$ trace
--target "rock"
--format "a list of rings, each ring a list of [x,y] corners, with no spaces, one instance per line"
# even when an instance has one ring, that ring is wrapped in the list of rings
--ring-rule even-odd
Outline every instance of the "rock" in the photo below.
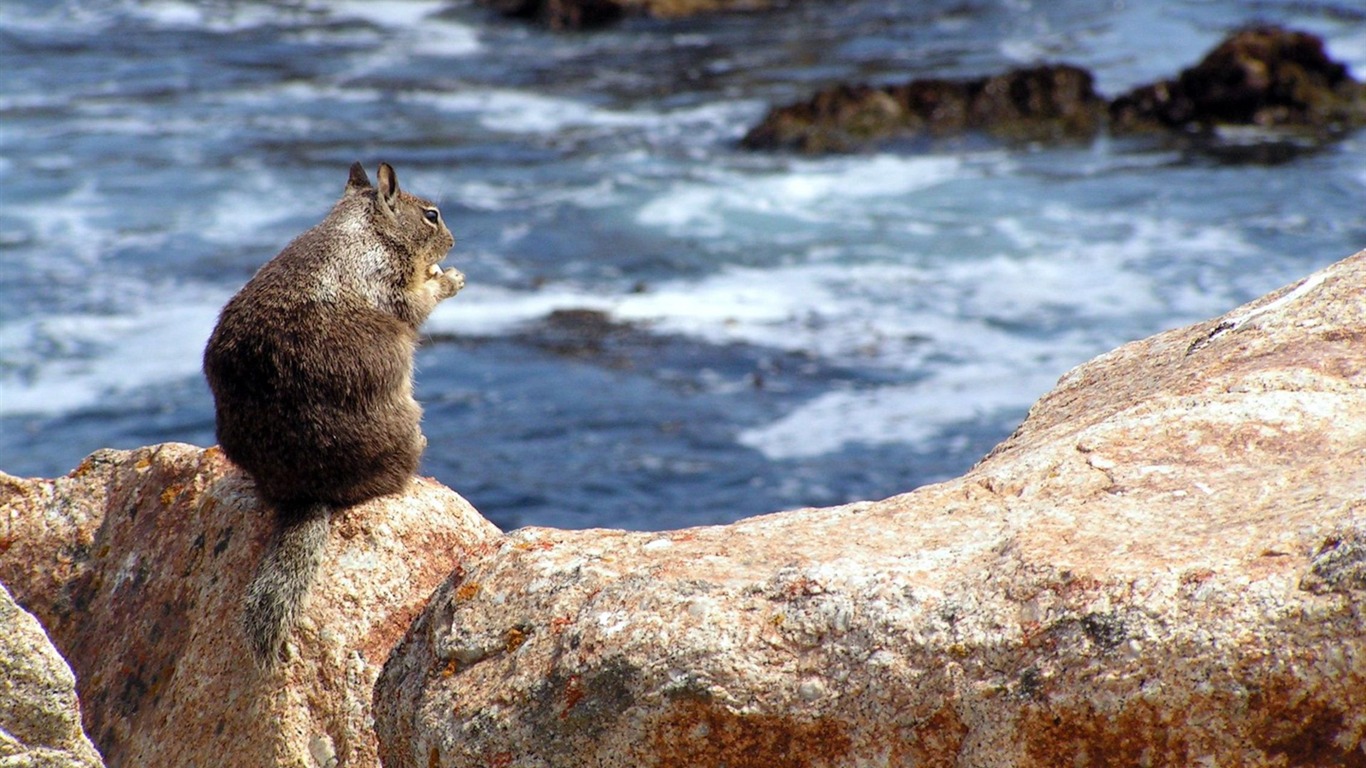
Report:
[[[479,0],[505,16],[532,19],[553,29],[577,29],[603,26],[615,22],[627,15],[645,15],[660,18],[679,18],[702,13],[764,10],[777,4],[772,0]]]
[[[0,583],[0,765],[30,768],[82,768],[105,765],[82,730],[74,677],[70,668],[52,645],[37,620],[17,605],[7,589]]]
[[[377,499],[337,514],[318,579],[291,643],[294,655],[274,673],[257,672],[237,623],[245,584],[268,540],[274,521],[259,508],[250,482],[216,450],[169,443],[133,451],[99,451],[66,477],[53,480],[23,480],[0,474],[0,578],[46,627],[76,674],[86,728],[110,766],[377,766],[370,711],[371,689],[383,660],[433,589],[469,549],[482,546],[500,535],[456,494],[430,481],[418,480],[405,496]]]
[[[385,766],[755,766],[1366,765],[1366,356],[1366,251],[1217,319],[1126,345],[1070,372],[1032,410],[1017,432],[963,477],[885,500],[767,515],[729,525],[656,533],[522,529],[454,570],[395,650],[376,685],[373,710]]]
[[[615,0],[480,0],[486,5],[506,16],[533,19],[553,29],[574,29],[603,26],[619,20],[624,14],[624,4]]]
[[[1229,132],[1235,126],[1297,131],[1312,140],[1331,139],[1366,124],[1366,85],[1353,80],[1346,66],[1327,57],[1321,39],[1313,35],[1269,26],[1237,31],[1194,66],[1176,78],[1140,87],[1108,103],[1093,91],[1091,73],[1073,66],[1045,66],[972,80],[919,79],[895,86],[835,85],[804,101],[774,108],[740,141],[750,149],[790,149],[810,154],[864,150],[897,139],[953,136],[976,131],[1006,141],[1055,142],[1091,138],[1107,126],[1118,135],[1155,131],[1166,135],[1212,135],[1223,129],[1226,148],[1280,142],[1281,136],[1259,133],[1244,135]],[[1249,153],[1250,159],[1272,159],[1286,153]],[[1225,145],[1209,144],[1205,148],[1217,151]]]
[[[1094,137],[1103,124],[1106,104],[1094,91],[1092,75],[1076,66],[1060,65],[1014,70],[1001,75],[967,80],[917,79],[901,85],[876,88],[864,85],[840,85],[820,92],[807,101],[773,109],[742,140],[742,146],[754,149],[794,149],[808,153],[859,150],[887,140],[950,136],[972,131],[1011,141],[1054,141]]]
[[[630,323],[613,320],[607,312],[591,309],[556,309],[539,322],[518,334],[518,340],[561,357],[576,358],[599,358],[613,348],[625,344],[648,346],[652,340],[651,336],[634,328]]]
[[[1366,123],[1366,86],[1351,77],[1346,66],[1327,57],[1322,39],[1312,34],[1268,26],[1240,30],[1223,41],[1197,65],[1182,71],[1177,78],[1140,87],[1116,99],[1110,106],[1112,127],[1119,133],[1162,130],[1205,134],[1223,126],[1253,126],[1264,129],[1301,129],[1324,135],[1340,134]]]

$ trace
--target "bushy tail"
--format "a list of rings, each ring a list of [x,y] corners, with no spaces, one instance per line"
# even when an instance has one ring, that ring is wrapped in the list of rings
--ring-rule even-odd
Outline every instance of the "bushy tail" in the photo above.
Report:
[[[329,529],[330,509],[327,505],[319,503],[300,508],[279,511],[279,528],[266,554],[259,563],[247,588],[243,618],[249,644],[259,668],[269,670],[279,660],[285,639],[293,628],[321,560]]]

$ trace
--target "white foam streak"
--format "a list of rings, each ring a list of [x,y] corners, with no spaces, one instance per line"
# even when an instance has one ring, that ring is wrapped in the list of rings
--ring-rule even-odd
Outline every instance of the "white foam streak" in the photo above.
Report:
[[[1171,323],[1217,311],[1236,302],[1237,285],[1211,290],[1181,285],[1184,253],[1243,254],[1253,249],[1232,230],[1218,225],[1193,226],[1127,214],[1106,214],[1053,205],[1028,222],[1002,218],[992,227],[1010,246],[1008,252],[923,260],[914,254],[888,255],[872,263],[850,264],[847,258],[821,259],[775,267],[726,267],[703,279],[659,283],[642,293],[607,295],[580,288],[560,287],[528,292],[473,287],[439,311],[433,322],[441,329],[459,333],[501,334],[560,309],[591,308],[660,333],[675,333],[715,344],[742,343],[815,355],[827,363],[899,371],[916,376],[914,383],[829,392],[777,420],[741,433],[740,441],[777,460],[817,455],[851,444],[930,441],[965,421],[1022,411],[1067,369],[1124,341],[1125,328],[1140,336],[1153,331],[1151,317]],[[825,178],[813,185],[756,184],[815,207],[840,188]]]
[[[391,36],[380,49],[369,56],[370,66],[389,61],[403,60],[413,54],[441,57],[462,57],[476,54],[484,48],[474,27],[435,17],[447,5],[439,0],[386,0],[378,3],[365,0],[346,0],[324,6],[333,17],[358,19],[383,28]]]
[[[919,270],[893,265],[869,266],[807,265],[774,270],[732,268],[706,279],[662,285],[647,293],[605,298],[580,289],[545,290],[532,293],[471,287],[456,301],[440,307],[428,325],[435,330],[480,335],[499,335],[560,309],[596,309],[661,333],[676,333],[716,344],[743,343],[815,354],[826,360],[929,373],[915,384],[860,391],[833,391],[805,404],[775,422],[742,432],[739,441],[777,460],[820,455],[852,443],[919,442],[935,438],[946,427],[1005,409],[1022,408],[1050,387],[1058,375],[1095,352],[1084,332],[1031,340],[1000,329],[983,320],[952,315],[952,306],[935,306],[939,292],[929,291]],[[1036,298],[1044,302],[1059,298],[1041,291]],[[926,365],[931,355],[942,359],[938,365]]]
[[[211,331],[220,301],[149,306],[137,313],[116,316],[64,315],[0,324],[0,360],[22,361],[36,349],[56,349],[26,374],[0,374],[0,416],[66,413],[94,406],[109,397],[144,387],[197,375],[204,343]]]
[[[359,19],[380,26],[386,27],[407,28],[426,22],[427,18],[443,9],[445,3],[441,0],[333,0],[325,5],[334,17]]]
[[[714,344],[751,343],[776,349],[809,351],[835,358],[858,356],[866,363],[905,355],[915,333],[910,329],[893,327],[901,318],[890,317],[858,287],[865,282],[893,292],[908,288],[921,279],[919,271],[901,267],[853,267],[833,265],[806,265],[779,269],[731,268],[698,281],[681,281],[659,284],[643,294],[605,295],[573,286],[529,292],[475,285],[463,291],[458,299],[439,306],[428,323],[429,330],[474,335],[500,335],[561,309],[592,309],[608,313],[616,320],[639,324],[657,332],[679,334]]]
[[[55,28],[70,36],[98,34],[109,27],[115,15],[115,10],[105,3],[71,2],[57,2],[37,3],[10,2],[0,3],[0,29],[10,33],[46,33]]]
[[[624,320],[646,323],[662,331],[676,333],[718,344],[747,343],[783,350],[812,352],[832,361],[858,359],[865,364],[887,363],[910,354],[919,333],[918,322],[924,317],[911,308],[917,302],[909,301],[905,312],[886,303],[900,295],[913,293],[922,276],[918,270],[894,265],[859,266],[815,264],[772,269],[731,268],[697,282],[666,284],[650,292],[623,297],[615,307],[615,315]]]
[[[758,450],[772,460],[808,458],[834,452],[852,444],[926,443],[938,437],[947,426],[989,416],[1003,410],[1018,409],[1051,388],[1057,377],[1038,373],[1036,369],[999,365],[955,369],[956,376],[936,376],[915,385],[884,387],[866,391],[837,391],[825,393],[772,423],[740,432],[738,442]]]
[[[444,93],[420,93],[404,97],[430,104],[445,111],[458,114],[476,114],[481,125],[490,130],[518,134],[542,134],[574,128],[656,128],[704,124],[719,125],[733,122],[737,115],[753,110],[753,104],[730,102],[668,111],[634,111],[609,109],[579,101],[512,89],[483,89]]]
[[[425,325],[427,331],[477,336],[494,336],[506,334],[527,323],[562,309],[592,309],[607,311],[612,310],[612,302],[604,297],[571,288],[554,291],[523,292],[499,287],[475,284],[468,287],[454,300],[439,305]]]
[[[159,0],[132,5],[131,12],[157,27],[200,29],[221,33],[236,33],[269,26],[283,26],[296,29],[306,38],[317,38],[325,20],[353,20],[379,27],[394,38],[388,41],[386,50],[396,51],[395,59],[415,53],[442,56],[468,56],[482,49],[474,28],[434,17],[447,5],[440,0],[337,0],[327,2],[310,2],[294,5],[235,3],[228,4],[183,2],[175,0]]]
[[[913,383],[858,390],[836,390],[819,396],[773,422],[743,431],[738,441],[776,460],[810,457],[833,452],[851,444],[926,443],[937,439],[945,429],[1000,413],[1021,411],[1053,386],[1060,374],[1096,353],[1084,334],[1070,333],[1048,339],[1028,340],[981,323],[941,317],[927,337],[928,349],[906,362],[910,368],[928,357],[952,357],[952,364],[923,367],[926,377]]]
[[[257,241],[274,226],[295,218],[311,216],[321,219],[327,210],[325,201],[302,198],[283,183],[277,183],[276,176],[266,169],[257,168],[252,170],[245,187],[231,187],[222,192],[203,218],[199,234],[208,240],[230,246],[239,246]],[[274,244],[276,251],[285,244],[283,240]],[[267,252],[262,261],[272,255]]]
[[[231,4],[227,5],[200,3],[176,2],[172,0],[165,0],[158,2],[146,2],[132,5],[130,11],[157,26],[177,28],[205,29],[217,32],[238,32],[280,22],[279,10],[273,6],[244,4]]]
[[[1359,80],[1366,75],[1366,28],[1358,25],[1350,28],[1324,32],[1326,51],[1329,57],[1345,63],[1354,77]]]
[[[965,167],[962,158],[951,156],[927,157],[899,157],[883,155],[865,158],[799,162],[781,171],[750,176],[729,172],[702,181],[680,184],[642,206],[636,220],[642,225],[658,227],[677,236],[719,236],[727,232],[727,224],[738,216],[818,222],[843,219],[875,200],[891,198],[930,188],[962,176]]]

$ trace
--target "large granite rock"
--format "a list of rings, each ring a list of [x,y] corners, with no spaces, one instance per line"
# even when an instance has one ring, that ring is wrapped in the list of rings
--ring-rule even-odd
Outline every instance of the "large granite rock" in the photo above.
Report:
[[[0,583],[0,766],[11,768],[95,768],[105,765],[81,728],[80,711],[75,689],[75,679],[70,668],[49,641],[38,621],[17,605],[7,589]]]
[[[385,766],[960,766],[1154,765],[1366,766],[1366,293],[1366,251],[1219,318],[1126,345],[1066,374],[1012,437],[964,477],[882,501],[769,515],[723,526],[656,533],[523,529],[454,569],[390,658],[375,689],[376,724]]]
[[[269,675],[255,669],[238,623],[245,585],[274,525],[258,506],[251,484],[216,450],[168,444],[134,451],[98,451],[67,477],[51,480],[23,480],[0,474],[0,580],[40,619],[76,674],[86,729],[110,766],[377,766],[370,708],[372,685],[385,658],[432,590],[468,553],[500,534],[456,494],[430,481],[418,481],[405,496],[379,499],[337,514],[314,590],[291,644],[293,657]]]
[[[1067,374],[1013,435],[963,478],[881,501],[777,514],[721,526],[660,533],[526,529],[504,538],[451,491],[421,480],[404,496],[377,500],[338,514],[316,588],[281,669],[264,675],[251,664],[236,623],[242,590],[271,530],[246,480],[216,451],[171,444],[128,452],[98,451],[66,478],[27,481],[0,474],[0,578],[42,623],[75,672],[85,727],[111,766],[388,766],[747,766],[1366,765],[1366,318],[1366,251],[1221,318],[1127,345]],[[74,744],[69,764],[100,764],[81,743],[60,679],[38,709],[56,712],[57,730],[39,729],[13,693],[0,706],[0,757],[18,765],[47,765],[28,745]],[[36,634],[0,597],[5,642]],[[6,673],[3,685],[27,686],[28,673]],[[408,627],[377,681],[378,666]]]

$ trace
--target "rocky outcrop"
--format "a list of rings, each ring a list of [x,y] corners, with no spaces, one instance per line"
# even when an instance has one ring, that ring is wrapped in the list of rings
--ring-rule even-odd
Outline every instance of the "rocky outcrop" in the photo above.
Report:
[[[272,528],[247,481],[216,451],[171,444],[132,451],[98,451],[66,478],[27,481],[0,474],[0,578],[42,623],[75,672],[84,726],[110,766],[176,765],[399,766],[1009,766],[1114,765],[1366,766],[1366,384],[1366,251],[1222,317],[1124,346],[1070,372],[1032,410],[1018,431],[963,477],[885,500],[775,514],[720,526],[656,533],[527,529],[503,537],[454,493],[429,481],[337,514],[317,584],[280,670],[262,674],[250,663],[236,619],[243,588]],[[0,596],[4,661],[37,655],[55,684],[36,706],[51,722],[35,727],[23,694],[0,696],[0,757],[40,766],[30,745],[74,744],[73,764],[100,764],[80,743],[61,668],[27,649],[38,637]],[[9,691],[48,688],[19,670],[2,678]]]
[[[971,131],[1009,141],[1052,142],[1089,138],[1107,127],[1119,134],[1153,132],[1182,137],[1214,137],[1222,130],[1239,127],[1295,132],[1299,138],[1327,140],[1366,124],[1366,85],[1351,78],[1346,66],[1327,57],[1321,39],[1311,34],[1272,27],[1259,27],[1236,32],[1178,78],[1140,87],[1108,103],[1092,90],[1092,76],[1083,69],[1064,65],[1013,71],[996,77],[959,81],[920,79],[893,86],[835,85],[804,101],[772,109],[740,142],[750,149],[789,149],[807,153],[855,151],[909,138],[954,136]]]
[[[49,641],[38,621],[15,603],[8,590],[0,583],[0,765],[29,768],[93,768],[105,765],[81,729],[80,712],[75,689],[75,679],[70,668]]]
[[[605,26],[627,15],[643,15],[661,18],[678,18],[702,13],[755,11],[770,8],[782,2],[773,0],[479,0],[484,5],[489,6],[503,15],[534,20],[553,29],[576,29]]]
[[[1366,409],[1366,256],[1364,252],[1220,318],[1124,346],[1068,373],[1011,437],[964,477],[882,501],[781,513],[722,526],[657,533],[523,529],[453,571],[390,658],[375,690],[375,715],[385,766],[1016,766],[1119,765],[1366,766]]]
[[[272,519],[259,508],[251,484],[216,450],[171,444],[131,451],[98,451],[67,477],[51,480],[23,480],[0,474],[0,580],[42,622],[76,674],[85,727],[110,766],[377,766],[370,710],[372,685],[385,658],[432,590],[472,550],[500,534],[457,495],[431,481],[418,481],[406,495],[375,500],[337,514],[317,581],[291,645],[291,658],[272,674],[256,670],[237,622],[244,587],[272,532]]]
[[[1182,72],[1177,78],[1143,86],[1116,99],[1109,108],[1115,132],[1166,130],[1206,134],[1223,126],[1252,126],[1264,129],[1297,129],[1331,135],[1366,124],[1366,85],[1352,79],[1345,65],[1328,58],[1321,39],[1311,34],[1270,27],[1244,29],[1223,41],[1197,65]]]
[[[920,79],[900,85],[880,87],[840,85],[820,92],[807,101],[774,109],[742,138],[742,146],[754,149],[788,148],[807,153],[850,151],[888,140],[951,136],[973,131],[1011,141],[1052,141],[1094,137],[1105,121],[1106,103],[1095,93],[1091,74],[1074,66],[1060,65],[1016,70],[992,77],[964,80]]]

